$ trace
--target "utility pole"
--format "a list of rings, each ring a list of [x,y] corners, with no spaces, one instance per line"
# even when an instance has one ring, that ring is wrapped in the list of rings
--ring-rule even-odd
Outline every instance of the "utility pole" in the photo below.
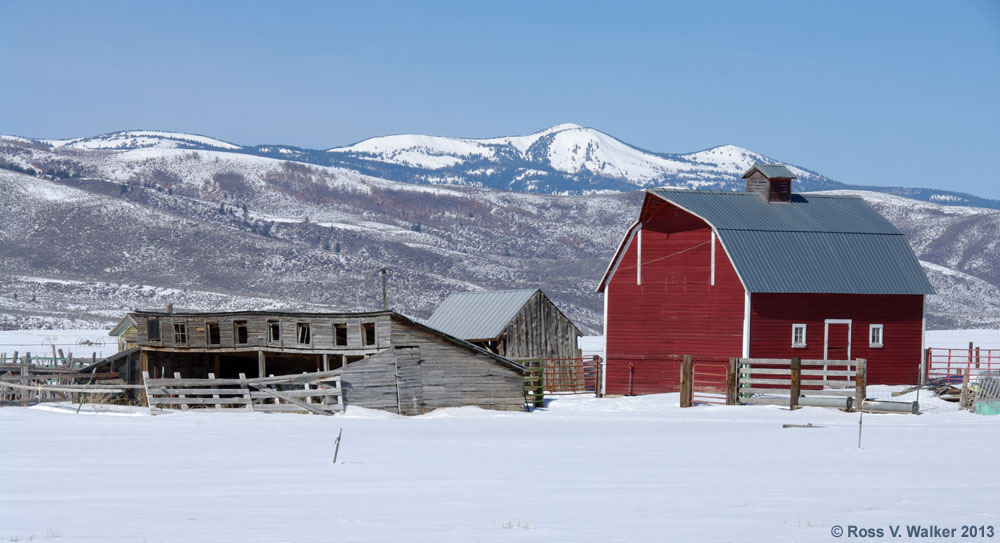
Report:
[[[386,284],[386,278],[389,272],[383,267],[380,272],[383,310],[384,312],[388,309],[387,305]]]

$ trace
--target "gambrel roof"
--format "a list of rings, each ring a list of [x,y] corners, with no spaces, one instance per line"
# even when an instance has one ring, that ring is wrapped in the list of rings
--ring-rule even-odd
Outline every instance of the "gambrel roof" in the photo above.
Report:
[[[789,293],[912,294],[934,294],[933,290],[904,235],[859,197],[826,195],[794,194],[790,203],[769,203],[756,194],[743,192],[715,192],[666,189],[648,189],[647,194],[660,198],[706,221],[717,234],[745,288],[750,292]],[[613,268],[613,262],[597,290],[602,291]]]

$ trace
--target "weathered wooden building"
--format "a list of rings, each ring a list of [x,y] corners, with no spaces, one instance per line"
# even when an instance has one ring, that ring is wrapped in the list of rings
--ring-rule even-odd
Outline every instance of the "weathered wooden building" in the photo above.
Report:
[[[136,324],[130,315],[126,315],[113,328],[108,335],[117,338],[118,352],[122,352],[133,348],[137,346],[137,329]]]
[[[673,355],[704,357],[798,358],[837,360],[864,358],[868,360],[868,379],[871,384],[916,383],[922,350],[924,296],[934,292],[903,234],[858,197],[792,194],[789,186],[795,174],[782,165],[757,165],[745,173],[747,192],[714,192],[662,189],[648,189],[636,222],[628,229],[599,286],[605,297],[606,387],[607,393],[650,393],[676,391],[679,377]]]
[[[524,408],[523,366],[391,311],[364,313],[322,313],[252,312],[200,313],[139,311],[129,314],[137,326],[138,368],[127,374],[138,377],[143,370],[154,376],[179,374],[192,378],[236,378],[242,373],[251,378],[328,370],[341,370],[345,404],[409,414],[419,414],[439,407],[476,406],[492,409],[513,410]]]
[[[581,332],[538,288],[516,290],[468,292],[451,294],[427,321],[427,325],[506,357],[560,359],[581,358],[578,342]]]

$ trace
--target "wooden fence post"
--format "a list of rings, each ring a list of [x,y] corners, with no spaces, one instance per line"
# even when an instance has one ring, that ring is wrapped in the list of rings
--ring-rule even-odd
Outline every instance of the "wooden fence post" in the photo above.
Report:
[[[856,359],[856,391],[855,410],[862,410],[863,402],[866,397],[866,372],[867,368],[866,359]]]
[[[978,369],[980,368],[980,347],[975,347],[975,368]]]
[[[692,406],[693,392],[692,376],[693,377],[692,359],[691,355],[684,355],[680,373],[680,407],[685,408]]]
[[[738,366],[739,362],[737,357],[731,357],[729,360],[729,364],[727,369],[726,388],[726,405],[738,405]]]
[[[925,348],[924,353],[923,366],[919,372],[918,379],[918,384],[922,385],[926,384],[929,375],[929,371],[931,362],[931,348],[927,347],[929,348]]]
[[[970,370],[967,366],[963,371],[963,377],[961,393],[960,398],[960,409],[967,409],[969,405],[969,374]]]
[[[801,391],[801,359],[796,357],[791,359],[790,380],[789,410],[796,410],[798,407],[798,402]]]
[[[174,372],[173,375],[175,380],[180,381],[182,375],[178,372]],[[189,406],[185,403],[181,403],[181,409],[182,411],[187,410]],[[178,394],[178,398],[183,399],[187,397],[183,394]]]

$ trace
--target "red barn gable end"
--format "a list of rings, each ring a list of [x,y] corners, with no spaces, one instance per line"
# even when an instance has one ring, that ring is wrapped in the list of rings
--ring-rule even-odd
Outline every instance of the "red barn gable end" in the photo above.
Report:
[[[628,229],[597,290],[605,294],[606,392],[610,394],[642,394],[677,391],[679,386],[678,355],[692,354],[696,359],[734,357],[836,359],[867,358],[870,384],[916,383],[922,350],[924,296],[934,292],[902,234],[858,197],[787,194],[760,185],[762,177],[783,184],[795,176],[782,165],[757,165],[746,173],[748,193],[648,189],[637,221]],[[873,326],[881,343],[872,343]]]

